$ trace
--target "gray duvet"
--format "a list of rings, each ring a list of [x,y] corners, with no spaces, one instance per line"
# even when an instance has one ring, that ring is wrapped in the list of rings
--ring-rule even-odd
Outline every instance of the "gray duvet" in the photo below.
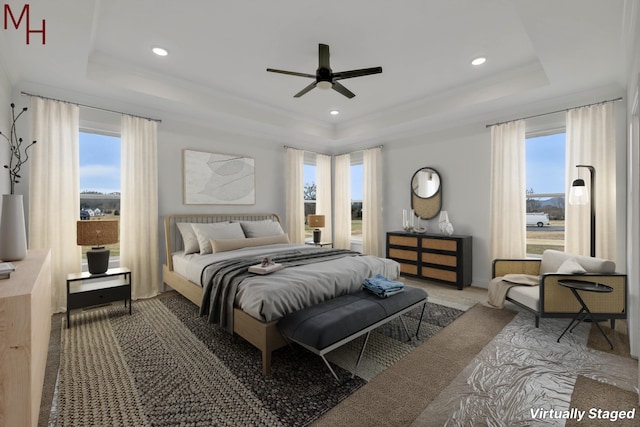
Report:
[[[354,292],[361,289],[363,280],[376,274],[382,274],[391,279],[397,278],[400,272],[398,263],[392,260],[360,254],[352,251],[324,249],[307,246],[293,245],[286,249],[274,244],[249,251],[238,251],[237,256],[225,255],[225,259],[211,263],[202,270],[201,281],[204,288],[201,315],[207,315],[210,322],[218,324],[229,331],[233,331],[233,307],[236,306],[256,319],[267,322],[278,319],[287,314],[341,295]],[[284,265],[285,269],[266,275],[257,275],[248,272],[248,266],[259,264],[264,256],[271,256],[274,261]]]

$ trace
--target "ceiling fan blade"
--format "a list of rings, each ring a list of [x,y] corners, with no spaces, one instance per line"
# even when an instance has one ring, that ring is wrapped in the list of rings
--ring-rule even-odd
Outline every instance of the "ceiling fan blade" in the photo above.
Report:
[[[317,83],[318,82],[314,82],[310,84],[303,89],[301,91],[294,95],[294,97],[300,97],[305,94],[311,90],[316,87]]]
[[[319,44],[319,68],[325,68],[330,69],[330,57],[329,46],[325,44]]]
[[[352,98],[356,95],[341,84],[337,82],[333,82],[332,88],[336,91],[340,93],[348,98]]]
[[[370,68],[362,69],[355,70],[345,71],[333,73],[333,80],[337,80],[357,77],[369,75],[374,74],[382,73],[382,67],[374,67]]]
[[[289,75],[304,77],[311,78],[315,79],[317,77],[315,75],[304,73],[294,72],[268,68],[266,70],[269,72],[271,72]]]

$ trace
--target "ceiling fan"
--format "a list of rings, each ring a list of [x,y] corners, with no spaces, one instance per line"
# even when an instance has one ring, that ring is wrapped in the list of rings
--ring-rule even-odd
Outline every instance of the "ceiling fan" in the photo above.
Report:
[[[329,46],[325,44],[319,44],[319,65],[315,75],[303,73],[267,68],[267,72],[272,72],[303,77],[312,78],[316,80],[294,95],[294,97],[300,97],[316,87],[327,89],[331,88],[336,91],[349,98],[353,98],[355,94],[342,85],[338,80],[363,76],[380,73],[382,72],[382,67],[376,67],[354,70],[338,72],[334,73],[330,67],[330,59]]]

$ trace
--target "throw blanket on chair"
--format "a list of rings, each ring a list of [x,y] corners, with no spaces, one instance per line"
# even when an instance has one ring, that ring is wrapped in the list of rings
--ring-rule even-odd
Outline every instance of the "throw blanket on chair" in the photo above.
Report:
[[[488,300],[487,302],[488,306],[499,309],[504,308],[505,299],[510,287],[522,285],[531,286],[536,286],[540,284],[540,277],[535,275],[519,274],[508,274],[502,277],[497,277],[491,280],[488,289]]]

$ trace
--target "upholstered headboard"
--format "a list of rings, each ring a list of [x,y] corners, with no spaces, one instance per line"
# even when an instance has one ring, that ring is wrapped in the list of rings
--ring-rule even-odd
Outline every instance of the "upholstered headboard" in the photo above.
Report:
[[[271,220],[280,222],[279,216],[274,213],[234,213],[230,214],[180,214],[170,215],[165,217],[165,234],[166,264],[172,271],[172,253],[183,250],[184,246],[181,235],[176,224],[179,223],[212,223],[230,221],[250,221]]]

